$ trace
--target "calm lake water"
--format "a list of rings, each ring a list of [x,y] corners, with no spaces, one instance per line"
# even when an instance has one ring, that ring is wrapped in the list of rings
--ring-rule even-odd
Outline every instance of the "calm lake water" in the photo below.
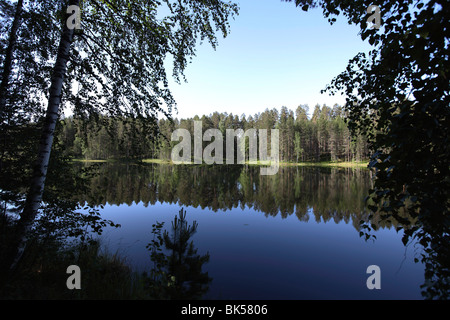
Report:
[[[424,281],[424,266],[413,261],[420,253],[420,247],[413,243],[405,247],[401,242],[402,232],[397,233],[394,225],[379,225],[374,242],[360,237],[359,221],[367,218],[363,200],[371,184],[370,171],[363,169],[346,169],[307,167],[281,167],[276,176],[261,176],[258,167],[231,165],[203,166],[148,164],[144,165],[103,163],[99,166],[100,174],[92,180],[91,191],[80,199],[96,206],[103,205],[102,216],[122,225],[119,229],[107,228],[101,239],[110,252],[117,251],[128,257],[128,261],[139,271],[149,270],[153,265],[146,245],[153,239],[152,224],[165,221],[164,228],[170,231],[171,222],[182,207],[186,210],[186,218],[189,223],[196,221],[199,226],[192,240],[199,254],[210,254],[209,262],[203,265],[203,269],[212,279],[204,298],[211,299],[422,299],[420,286]],[[366,272],[370,265],[379,265],[381,289],[369,290],[365,282],[371,275]]]

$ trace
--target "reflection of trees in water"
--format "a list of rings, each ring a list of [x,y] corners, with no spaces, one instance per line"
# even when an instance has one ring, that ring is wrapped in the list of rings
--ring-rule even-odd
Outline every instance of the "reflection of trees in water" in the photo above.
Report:
[[[359,230],[359,221],[367,219],[364,200],[371,183],[370,172],[365,169],[304,167],[288,166],[279,168],[278,174],[271,176],[260,175],[260,167],[237,165],[218,165],[212,166],[145,164],[114,164],[106,163],[101,166],[99,175],[92,180],[91,193],[81,198],[92,205],[109,204],[131,204],[142,202],[146,205],[162,202],[210,209],[214,211],[248,207],[263,213],[267,216],[280,216],[284,218],[295,213],[300,221],[307,221],[311,219],[318,221],[350,222]],[[377,228],[391,227],[395,222],[378,222],[373,219]]]
[[[179,215],[175,217],[172,223],[171,234],[166,230],[162,233],[163,223],[157,223],[153,225],[152,231],[154,238],[147,247],[154,265],[148,277],[148,288],[152,297],[159,299],[199,299],[209,290],[209,284],[212,280],[207,273],[202,271],[203,265],[209,261],[209,253],[202,255],[197,254],[198,249],[194,247],[193,241],[190,240],[197,230],[198,224],[194,220],[192,225],[188,225],[186,218],[186,212],[181,208]]]
[[[280,167],[277,176],[260,176],[258,167],[235,165],[198,166],[190,165],[161,165],[109,164],[102,164],[99,176],[92,179],[91,192],[80,198],[92,205],[109,204],[131,204],[141,202],[147,205],[162,202],[205,208],[215,211],[249,207],[266,215],[286,217],[295,214],[300,221],[316,220],[326,222],[330,221],[352,223],[356,230],[361,231],[360,220],[366,221],[371,229],[388,228],[405,229],[405,233],[416,230],[415,219],[411,219],[407,211],[400,211],[397,219],[366,211],[364,200],[371,186],[370,171],[361,169],[347,169],[308,167]],[[435,226],[429,225],[419,233],[418,242],[423,245],[424,254],[422,261],[426,267],[424,293],[428,297],[448,297],[449,279],[449,267],[448,232],[439,233],[440,228],[438,222]]]

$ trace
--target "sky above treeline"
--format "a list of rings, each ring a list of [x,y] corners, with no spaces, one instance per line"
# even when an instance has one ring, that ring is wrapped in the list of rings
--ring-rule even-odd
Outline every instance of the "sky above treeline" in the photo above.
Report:
[[[292,3],[283,2],[279,0],[240,0],[235,2],[240,6],[240,14],[230,22],[231,31],[227,38],[219,37],[219,44],[216,51],[206,42],[197,47],[197,55],[184,71],[188,82],[176,83],[171,79],[170,88],[177,102],[178,113],[173,114],[177,118],[185,118],[210,114],[214,111],[250,115],[269,109],[285,106],[292,110],[301,104],[308,104],[311,112],[316,104],[332,106],[336,103],[343,105],[346,97],[339,95],[330,97],[328,93],[320,93],[332,79],[345,69],[349,60],[359,52],[369,52],[370,46],[367,42],[363,42],[358,34],[359,26],[349,25],[343,16],[338,16],[336,22],[332,26],[323,16],[321,8],[311,9],[306,13]],[[362,18],[366,12],[361,12]]]

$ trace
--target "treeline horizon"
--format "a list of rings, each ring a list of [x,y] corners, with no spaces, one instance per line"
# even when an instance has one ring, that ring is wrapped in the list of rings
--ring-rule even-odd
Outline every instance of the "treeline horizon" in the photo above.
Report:
[[[202,121],[202,134],[208,129],[219,129],[225,138],[226,129],[268,129],[268,134],[270,138],[270,129],[279,129],[279,160],[283,162],[357,161],[363,161],[369,159],[368,142],[365,134],[352,135],[346,123],[345,111],[341,106],[336,104],[332,107],[325,105],[321,107],[317,104],[309,118],[309,105],[299,105],[295,111],[283,106],[279,110],[275,108],[251,115],[214,112],[208,115],[177,119],[150,119],[98,116],[94,119],[70,116],[61,120],[56,139],[67,157],[90,160],[129,159],[157,159],[170,160],[172,148],[180,142],[171,140],[171,135],[177,129],[186,129],[194,138],[194,121]],[[203,140],[203,148],[211,143]],[[248,140],[245,151],[248,157]],[[267,144],[270,152],[270,139]],[[224,154],[226,149],[224,137]]]

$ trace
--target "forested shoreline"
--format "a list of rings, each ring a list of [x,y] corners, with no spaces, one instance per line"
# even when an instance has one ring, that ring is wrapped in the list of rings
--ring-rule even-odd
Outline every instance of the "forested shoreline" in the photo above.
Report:
[[[179,141],[171,141],[171,134],[177,129],[187,129],[194,137],[194,121],[201,121],[203,133],[208,129],[219,129],[225,137],[226,129],[279,129],[279,143],[280,161],[285,162],[353,161],[363,161],[369,158],[368,139],[362,134],[353,137],[345,121],[345,114],[343,108],[337,104],[332,107],[316,105],[310,118],[308,115],[308,105],[299,105],[294,112],[286,107],[267,109],[263,112],[252,115],[237,115],[225,113],[214,112],[209,115],[197,116],[185,119],[176,118],[171,120],[164,118],[157,120],[130,118],[99,117],[95,119],[81,118],[71,116],[63,119],[60,124],[58,139],[66,156],[79,159],[96,160],[123,159],[170,159],[172,147]],[[155,124],[157,128],[158,135],[152,134]],[[203,141],[203,147],[211,143]]]
[[[172,233],[181,243],[163,242],[162,224],[153,224],[154,241],[150,243],[151,257],[156,266],[148,277],[138,278],[140,291],[132,294],[136,281],[120,258],[102,256],[94,236],[101,235],[105,227],[119,227],[116,222],[104,219],[98,208],[81,205],[75,194],[94,194],[100,203],[113,192],[150,195],[174,203],[176,194],[183,204],[201,203],[214,208],[228,199],[266,210],[269,214],[293,212],[303,221],[307,201],[323,220],[345,221],[346,217],[354,217],[361,238],[375,240],[378,225],[391,225],[393,218],[405,249],[413,247],[414,261],[424,266],[424,282],[420,287],[424,298],[448,300],[450,279],[450,81],[450,8],[447,1],[377,1],[282,0],[298,7],[296,16],[279,14],[266,2],[252,8],[226,0],[193,1],[175,0],[156,1],[0,0],[0,298],[38,299],[125,298],[178,299],[188,280],[161,250],[182,255],[173,248],[186,248],[183,235]],[[350,162],[371,159],[366,173],[373,174],[370,188],[365,195],[367,221],[354,214],[365,190],[358,190],[351,174],[345,177],[312,175],[302,181],[301,168],[281,168],[282,174],[265,177],[248,172],[259,168],[240,166],[190,166],[186,173],[181,166],[168,165],[153,173],[158,186],[132,176],[108,179],[93,165],[81,165],[70,160],[120,160],[171,159],[173,147],[180,142],[170,140],[175,129],[186,129],[194,137],[194,121],[202,121],[202,130],[217,128],[223,135],[227,129],[279,129],[279,161],[286,163]],[[327,285],[322,292],[337,292],[338,299],[353,285],[340,275],[366,259],[346,245],[346,238],[328,228],[324,237],[344,247],[348,254],[340,256],[315,244],[312,258],[330,258],[347,263],[339,266],[329,259],[309,268],[296,268],[291,259],[275,261],[281,267],[289,266],[294,272],[289,275],[286,268],[272,269],[275,264],[265,259],[268,248],[254,238],[242,238],[242,246],[253,243],[264,259],[254,258],[254,268],[233,269],[241,258],[230,245],[221,258],[230,262],[227,272],[236,272],[229,282],[237,293],[249,284],[244,270],[261,277],[254,282],[256,294],[265,284],[276,283],[280,272],[291,289],[297,276],[313,270],[320,282],[335,278],[345,286]],[[173,96],[171,80],[179,84],[193,78],[185,73],[188,66],[197,55],[207,67],[198,71],[204,81],[198,93],[188,92],[197,99],[200,95],[213,105],[224,94],[244,102],[241,93],[276,104],[252,116],[244,106],[240,115],[216,112],[179,120],[172,114],[177,105],[187,109],[190,95]],[[356,28],[353,33],[370,47],[357,48],[336,37],[337,42],[324,41],[320,19],[298,19],[297,14],[320,9],[331,26],[339,16]],[[230,39],[230,61],[219,59],[222,69],[210,68],[209,54],[203,55],[197,44],[206,43],[214,49],[230,34],[232,21],[238,17],[242,5],[244,14],[235,31],[243,40]],[[286,91],[303,98],[318,87],[322,94],[345,96],[345,106],[302,105],[292,111],[277,101],[287,101]],[[83,290],[73,292],[64,269],[75,264],[83,270]],[[309,290],[300,281],[294,291],[307,291],[306,298],[326,298],[314,282]],[[383,297],[396,298],[395,285],[384,277],[386,268],[380,259],[383,270]],[[349,62],[334,78],[327,73],[339,65],[338,56]],[[195,263],[209,260],[190,247],[188,257]],[[391,247],[377,255],[392,263]],[[263,229],[259,239],[272,239],[272,229]],[[306,253],[293,247],[286,254],[299,252],[306,262]],[[233,181],[213,175],[212,171],[220,171]],[[185,223],[180,209],[180,224],[173,222],[174,230]],[[227,67],[234,72],[230,78],[221,73]],[[99,188],[109,183],[117,187],[111,191]],[[253,52],[241,45],[251,39]],[[288,20],[309,22],[299,27]],[[255,69],[242,68],[251,62]],[[210,90],[209,82],[221,91]],[[63,117],[64,109],[74,115]],[[261,272],[266,264],[269,276]],[[349,216],[336,211],[350,210]],[[217,231],[228,226],[219,223]],[[244,298],[255,299],[253,292]]]

